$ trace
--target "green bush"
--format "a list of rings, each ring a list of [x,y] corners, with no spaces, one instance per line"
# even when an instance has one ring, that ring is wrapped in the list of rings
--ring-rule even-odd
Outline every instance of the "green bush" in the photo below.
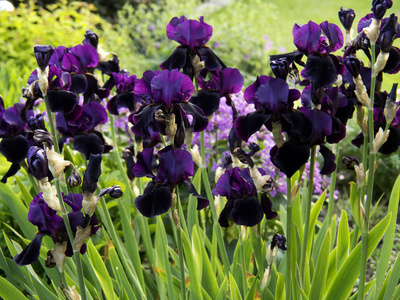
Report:
[[[69,47],[73,46],[82,42],[86,29],[102,29],[110,26],[96,14],[95,6],[82,2],[75,1],[69,2],[64,0],[54,4],[50,5],[45,8],[39,7],[31,0],[28,5],[23,3],[12,12],[0,11],[0,53],[2,62],[12,62],[16,68],[23,66],[30,66],[33,70],[36,64],[34,55],[32,55],[34,45],[39,44],[50,44],[55,47],[61,45]]]
[[[242,0],[221,6],[205,4],[198,0],[179,1],[175,0],[165,0],[159,4],[139,4],[136,9],[129,5],[125,5],[122,10],[118,12],[118,22],[112,30],[105,30],[101,40],[105,49],[115,51],[121,61],[121,66],[132,73],[139,76],[148,69],[157,69],[159,64],[169,56],[178,44],[167,39],[165,27],[173,17],[184,15],[188,18],[197,19],[204,15],[204,21],[213,27],[213,35],[208,43],[228,66],[237,68],[246,76],[248,84],[258,75],[267,73],[269,69],[268,64],[268,54],[265,50],[266,43],[271,43],[266,38],[264,29],[273,21],[274,17],[265,18],[265,12],[273,10],[273,5],[257,0],[246,1]]]

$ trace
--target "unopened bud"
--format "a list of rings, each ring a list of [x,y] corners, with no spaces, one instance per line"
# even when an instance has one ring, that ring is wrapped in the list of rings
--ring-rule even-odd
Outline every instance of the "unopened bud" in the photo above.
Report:
[[[397,84],[393,84],[392,89],[387,99],[384,110],[384,114],[387,124],[391,124],[392,121],[396,114],[399,107],[396,103],[396,93],[398,84],[396,83]]]
[[[107,194],[111,195],[109,196],[116,199],[122,197],[123,193],[121,187],[118,185],[114,185],[116,186],[109,187],[102,190],[100,192],[97,197],[99,197],[99,198],[104,196]]]
[[[36,179],[40,180],[48,175],[48,167],[46,153],[44,150],[36,146],[33,146],[29,148],[27,158],[29,169],[32,174]]]
[[[52,209],[56,211],[63,212],[63,210],[60,204],[59,200],[57,196],[57,192],[56,187],[50,184],[48,180],[48,177],[46,177],[39,180],[39,188],[43,194],[43,198],[47,205]]]
[[[82,182],[82,180],[77,170],[74,168],[71,174],[68,179],[68,185],[72,188],[80,186]]]
[[[278,234],[275,234],[273,237],[271,244],[271,248],[274,249],[274,247],[276,247],[284,251],[285,250],[287,250],[286,245],[286,237],[282,235]]]
[[[190,152],[192,156],[193,160],[199,168],[200,167],[204,167],[202,159],[200,153],[199,148],[197,144],[195,144],[190,150]]]
[[[45,144],[46,147],[51,149],[53,145],[53,142],[50,134],[48,131],[41,129],[37,129],[35,130],[34,131],[34,136],[33,138],[35,142]]]
[[[45,70],[52,55],[54,51],[53,47],[50,45],[35,45],[34,48],[34,53],[40,70],[45,71]]]
[[[354,166],[356,165],[358,166],[360,164],[357,158],[353,156],[349,156],[345,155],[342,159],[342,163],[344,164],[346,168],[350,170],[354,170]]]
[[[250,174],[250,175],[252,178],[257,191],[262,191],[262,190],[264,186],[269,184],[271,177],[270,175],[262,175],[258,169],[254,166],[251,168],[249,168]]]

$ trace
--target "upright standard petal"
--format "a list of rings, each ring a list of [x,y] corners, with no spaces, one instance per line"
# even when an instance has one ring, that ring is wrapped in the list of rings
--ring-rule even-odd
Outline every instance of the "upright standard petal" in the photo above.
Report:
[[[167,108],[171,107],[173,103],[179,103],[183,101],[188,100],[194,91],[194,87],[192,82],[189,77],[181,73],[177,70],[172,70],[171,72],[168,70],[163,70],[160,74],[154,77],[151,82],[151,88],[153,99],[155,103],[160,103],[165,104]]]

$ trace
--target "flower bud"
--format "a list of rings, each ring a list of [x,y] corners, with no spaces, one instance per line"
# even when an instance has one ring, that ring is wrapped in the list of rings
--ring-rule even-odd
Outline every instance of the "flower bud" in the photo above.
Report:
[[[344,164],[346,168],[350,170],[354,170],[354,166],[357,165],[358,167],[360,163],[357,158],[353,156],[349,156],[345,155],[342,159],[342,163]]]
[[[394,39],[395,39],[397,32],[396,28],[397,22],[397,17],[395,17],[395,14],[391,14],[389,19],[388,20],[382,28],[379,36],[377,42],[377,44],[379,44],[381,51],[385,52],[389,52],[392,47]]]
[[[48,86],[49,86],[48,79],[49,71],[49,67],[45,67],[47,68],[44,70],[39,69],[41,68],[37,68],[38,84],[44,98],[47,94]]]
[[[285,250],[287,250],[286,245],[286,237],[282,235],[278,234],[275,234],[273,237],[271,244],[271,249],[274,249],[275,246],[284,251]]]
[[[353,78],[354,82],[356,86],[355,94],[356,94],[358,101],[364,105],[368,108],[370,107],[371,103],[369,96],[368,96],[366,88],[364,84],[363,83],[361,76],[360,75],[356,78]]]
[[[381,51],[379,54],[372,70],[372,72],[371,76],[375,77],[385,68],[387,61],[389,57],[389,52],[385,52]]]
[[[27,156],[27,163],[28,161],[29,170],[36,179],[40,180],[48,175],[48,165],[47,161],[46,152],[42,149],[36,146],[33,146],[29,148]]]
[[[54,51],[53,47],[50,45],[37,45],[35,46],[34,47],[34,53],[40,70],[44,72],[52,55]]]
[[[50,134],[48,131],[41,129],[38,129],[34,130],[34,136],[33,138],[35,142],[40,143],[44,143],[47,148],[51,149],[53,145],[53,142]]]
[[[385,14],[387,10],[388,9],[392,7],[392,1],[390,0],[373,0],[372,5],[372,7],[371,11],[373,12],[374,18],[375,19],[381,20]]]
[[[397,88],[398,84],[396,83],[397,84],[393,84],[391,91],[387,99],[384,110],[384,115],[387,123],[390,124],[395,116],[399,107],[396,103],[396,98]]]
[[[90,29],[86,30],[85,39],[83,40],[83,44],[89,44],[95,48],[97,49],[99,40],[98,36],[94,31],[93,33]]]
[[[273,60],[270,62],[270,66],[276,78],[278,78],[282,79],[286,81],[287,77],[289,73],[289,62],[284,58],[282,58],[277,60]]]
[[[72,188],[80,186],[82,182],[81,178],[77,170],[74,168],[71,174],[68,179],[68,185]]]
[[[339,18],[341,23],[345,29],[345,30],[350,31],[354,20],[355,18],[355,13],[353,9],[343,9],[343,7],[341,7],[339,13],[338,11]]]
[[[356,57],[352,55],[348,56],[347,56],[344,62],[345,65],[347,69],[351,74],[354,78],[357,78],[359,76],[361,68],[361,64],[360,60]]]
[[[107,194],[108,194],[113,198],[118,198],[122,197],[123,193],[121,187],[117,185],[110,187],[101,190],[97,197],[99,198],[104,196]]]
[[[42,114],[38,114],[34,117],[30,117],[27,122],[29,128],[33,131],[34,131],[37,129],[45,130],[46,129],[43,115]]]

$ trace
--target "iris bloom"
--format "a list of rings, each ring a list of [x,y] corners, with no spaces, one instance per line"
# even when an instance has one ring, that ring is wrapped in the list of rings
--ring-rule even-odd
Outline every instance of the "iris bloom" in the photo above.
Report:
[[[277,213],[272,210],[272,202],[265,193],[261,193],[261,201],[258,200],[257,195],[257,190],[249,171],[249,169],[240,169],[236,167],[233,169],[229,169],[218,179],[216,186],[216,190],[218,194],[227,198],[227,202],[219,217],[219,224],[223,227],[228,227],[229,225],[228,219],[232,219],[232,221],[239,225],[252,227],[260,223],[264,216],[265,215],[267,219],[271,219],[277,217]],[[261,169],[258,170],[263,176],[266,173]]]
[[[138,81],[135,86],[135,95],[150,105],[143,106],[128,118],[133,123],[132,132],[144,138],[150,138],[154,143],[159,140],[158,132],[162,134],[174,137],[174,144],[177,148],[181,147],[184,142],[185,134],[185,129],[191,127],[194,132],[202,131],[208,126],[208,118],[204,116],[203,111],[198,107],[188,101],[193,93],[194,87],[192,82],[189,77],[181,73],[177,70],[165,71],[148,71],[143,74],[143,78]],[[192,115],[192,124],[189,123],[188,115]]]
[[[109,152],[113,147],[106,143],[101,132],[95,129],[100,124],[105,124],[108,120],[107,114],[105,109],[101,104],[94,102],[76,106],[70,114],[65,114],[59,113],[56,115],[57,129],[63,136],[61,141],[63,142],[68,138],[73,138],[74,150],[81,152],[87,160],[91,154],[100,154]]]
[[[133,174],[137,177],[148,177],[152,179],[145,188],[143,195],[138,196],[135,200],[135,204],[139,211],[145,216],[150,218],[167,212],[170,208],[172,204],[172,195],[176,186],[183,183],[188,189],[190,194],[196,197],[198,201],[198,210],[208,206],[209,201],[198,194],[190,179],[193,174],[194,164],[190,153],[182,149],[173,149],[171,145],[158,152],[159,156],[159,161],[157,175],[153,174],[152,167],[154,159],[153,148],[147,148],[137,154],[137,161],[133,168]]]
[[[70,242],[68,236],[62,217],[58,216],[56,211],[50,208],[43,199],[43,194],[39,193],[31,202],[28,214],[28,220],[34,225],[38,227],[38,231],[36,235],[29,245],[19,254],[14,257],[14,261],[20,266],[32,264],[39,258],[41,243],[44,236],[50,236],[56,246],[58,244],[68,243],[64,254],[70,258],[73,254],[73,247]],[[86,216],[81,212],[83,195],[70,193],[63,196],[63,201],[73,210],[68,215],[69,220],[71,225],[72,231],[75,237],[79,227],[86,228],[90,225],[90,235],[95,234],[98,229],[98,222],[95,216],[92,217]],[[86,244],[83,244],[79,249],[81,254],[86,253]]]
[[[209,70],[215,70],[226,67],[223,63],[206,44],[212,36],[212,27],[203,21],[203,17],[200,17],[199,21],[195,20],[190,20],[183,16],[179,17],[181,18],[174,17],[167,26],[166,30],[168,39],[178,42],[180,45],[174,51],[169,58],[160,65],[160,69],[166,69],[170,70],[177,69],[183,69],[183,73],[193,79],[194,73],[193,58],[199,55],[200,60],[204,62],[205,67]]]
[[[25,106],[21,103],[16,103],[14,106],[7,109],[4,109],[3,105],[0,105],[0,138],[2,138],[0,145],[0,153],[12,164],[7,172],[1,180],[4,184],[9,176],[10,177],[16,174],[20,168],[20,164],[27,156],[29,147],[34,144],[32,137],[32,131],[29,127],[25,119],[33,120],[35,117],[32,110],[25,111]]]
[[[240,92],[243,86],[244,78],[237,68],[225,68],[212,71],[205,69],[201,70],[199,76],[199,85],[201,89],[197,95],[191,98],[190,102],[201,108],[206,116],[210,116],[219,109],[220,98],[225,97],[228,105],[232,107],[234,111],[234,114],[237,114],[233,103],[230,98],[230,94],[235,94]],[[207,80],[209,76],[211,78]]]

